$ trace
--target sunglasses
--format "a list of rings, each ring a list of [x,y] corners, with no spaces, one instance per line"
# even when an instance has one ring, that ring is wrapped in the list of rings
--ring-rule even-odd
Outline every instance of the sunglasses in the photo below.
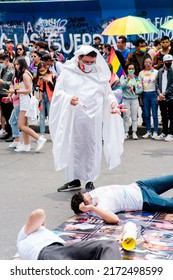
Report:
[[[33,45],[28,45],[29,47],[33,47]]]
[[[18,48],[16,49],[22,51],[22,48]]]

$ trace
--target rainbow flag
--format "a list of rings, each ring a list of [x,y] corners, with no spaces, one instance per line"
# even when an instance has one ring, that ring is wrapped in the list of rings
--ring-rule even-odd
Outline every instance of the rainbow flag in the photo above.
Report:
[[[125,74],[125,72],[122,66],[116,53],[115,52],[115,51],[112,47],[107,61],[107,63],[108,63],[112,64],[113,68],[113,73],[116,73],[119,78],[123,75]]]

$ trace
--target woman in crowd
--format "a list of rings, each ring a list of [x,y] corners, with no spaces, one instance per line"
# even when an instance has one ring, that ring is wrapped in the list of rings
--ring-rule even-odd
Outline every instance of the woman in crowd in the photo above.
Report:
[[[53,94],[54,87],[56,79],[56,76],[50,72],[45,62],[41,61],[38,65],[37,72],[37,77],[36,77],[38,88],[39,86],[39,91],[40,95],[39,99],[41,103],[40,114],[40,134],[43,136],[45,133],[45,122],[46,116],[49,116],[50,104]]]
[[[140,100],[141,104],[143,104],[144,111],[146,123],[146,134],[142,136],[145,139],[152,137],[153,139],[157,139],[158,133],[158,102],[156,88],[156,80],[158,72],[158,70],[154,69],[153,64],[152,66],[152,61],[150,58],[146,58],[145,60],[144,58],[144,70],[143,70],[139,73],[139,77],[141,78],[143,88],[142,97]],[[154,123],[153,136],[151,133],[151,111],[152,109],[153,125]]]
[[[29,105],[32,92],[32,76],[28,69],[28,67],[26,61],[24,57],[20,57],[15,60],[15,74],[14,83],[15,87],[13,92],[11,93],[17,94],[15,95],[19,94],[20,100],[20,110],[18,124],[19,129],[23,132],[24,142],[15,149],[16,152],[30,152],[30,147],[29,136],[31,136],[35,139],[37,140],[37,145],[36,152],[39,152],[45,144],[46,140],[38,135],[35,131],[28,126],[28,121],[26,116],[25,115]]]
[[[134,64],[130,63],[127,67],[127,70],[128,74],[126,75],[121,76],[120,80],[123,92],[122,94],[123,98],[122,102],[125,106],[127,108],[127,112],[123,112],[123,117],[125,133],[125,139],[129,138],[129,134],[130,118],[131,116],[132,124],[132,139],[137,140],[138,138],[137,133],[136,135],[138,123],[138,113],[139,103],[138,99],[139,95],[142,91],[142,84],[140,78],[134,75],[135,69]]]
[[[14,60],[15,62],[16,58],[20,57],[24,57],[27,63],[28,67],[30,66],[30,60],[26,53],[26,48],[24,44],[20,43],[16,45],[15,56]]]

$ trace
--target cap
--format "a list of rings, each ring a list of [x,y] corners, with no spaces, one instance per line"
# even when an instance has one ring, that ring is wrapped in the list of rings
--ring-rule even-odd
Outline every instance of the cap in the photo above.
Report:
[[[163,62],[168,61],[172,61],[173,60],[173,56],[169,54],[165,54],[167,55],[164,55],[163,60]]]
[[[6,38],[5,43],[13,43],[15,41],[12,39],[7,39]]]
[[[52,54],[47,53],[42,56],[42,61],[53,60],[54,60],[52,56],[50,55]]]
[[[93,40],[100,40],[101,42],[101,38],[97,36],[93,38],[95,39]]]

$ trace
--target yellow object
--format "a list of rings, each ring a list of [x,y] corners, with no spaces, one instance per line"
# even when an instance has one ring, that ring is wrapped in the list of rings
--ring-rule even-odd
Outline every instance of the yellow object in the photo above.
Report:
[[[127,222],[124,227],[123,232],[123,238],[122,245],[123,249],[127,250],[131,250],[135,248],[136,246],[137,229],[136,224],[132,222]]]
[[[102,33],[102,35],[124,35],[141,34],[145,34],[157,32],[160,31],[155,27],[156,26],[146,19],[141,17],[132,16],[128,16],[126,17],[120,18],[113,21],[108,25]]]
[[[160,26],[162,28],[166,29],[173,30],[173,19],[170,19],[170,20]]]

